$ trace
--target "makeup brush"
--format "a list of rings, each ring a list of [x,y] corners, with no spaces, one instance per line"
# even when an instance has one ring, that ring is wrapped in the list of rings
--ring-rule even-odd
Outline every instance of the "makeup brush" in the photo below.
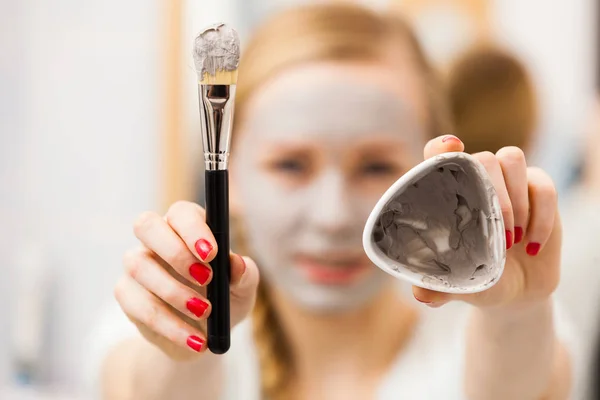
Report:
[[[240,44],[237,32],[225,24],[217,24],[206,29],[197,36],[194,45],[194,59],[198,77],[200,112],[205,164],[206,222],[213,232],[218,248],[217,256],[210,264],[213,270],[213,279],[207,287],[207,297],[212,305],[212,311],[207,321],[208,335],[208,348],[215,354],[222,354],[228,351],[230,344],[230,301],[229,297],[230,269],[229,197],[228,166],[237,75],[240,53]]]

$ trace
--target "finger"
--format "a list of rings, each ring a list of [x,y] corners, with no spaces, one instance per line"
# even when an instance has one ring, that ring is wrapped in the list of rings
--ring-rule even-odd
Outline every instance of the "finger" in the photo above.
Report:
[[[243,276],[247,267],[245,261],[241,255],[234,253],[230,253],[230,269],[231,273],[230,282],[231,286],[235,286],[239,283]]]
[[[238,299],[252,298],[255,294],[259,281],[259,271],[257,266],[251,258],[247,257],[241,257],[236,255],[234,258],[235,268],[243,270],[243,272],[239,279],[231,288],[231,295]],[[233,263],[232,268],[233,270]]]
[[[180,201],[173,204],[166,213],[165,218],[168,223],[185,243],[191,252],[202,261],[209,262],[214,258],[217,252],[217,244],[212,232],[206,223],[205,216],[205,211],[198,205],[192,202]]]
[[[557,206],[557,193],[553,181],[542,169],[531,167],[527,169],[528,184],[529,190],[530,216],[529,223],[526,230],[526,250],[529,255],[537,255],[541,250],[551,234],[553,229]]]
[[[259,279],[259,274],[258,269],[254,261],[247,257],[241,257],[235,254],[232,259],[232,270],[237,269],[242,273],[237,282],[231,285],[230,293],[231,299],[231,321],[232,327],[236,325],[247,317],[254,307]]]
[[[199,330],[187,324],[156,297],[146,290],[129,276],[125,275],[119,282],[115,288],[115,297],[123,310],[127,314],[129,318],[142,324],[152,331],[183,348],[197,352],[203,352],[206,348],[206,341],[205,334]]]
[[[209,302],[202,296],[170,275],[146,249],[137,249],[127,253],[124,258],[124,264],[127,274],[133,279],[150,292],[183,314],[193,319],[197,320],[206,318],[210,313],[211,308]]]
[[[207,265],[199,262],[179,236],[173,230],[163,218],[156,213],[146,212],[141,215],[134,224],[134,232],[136,236],[144,245],[172,267],[176,271],[190,282],[204,286],[208,284],[212,277],[212,269]]]
[[[523,238],[524,232],[523,228],[527,226],[529,211],[529,203],[526,159],[522,150],[517,147],[512,146],[502,148],[495,154],[500,164],[510,200],[512,205],[514,221],[514,243],[519,243]]]
[[[453,135],[443,135],[435,138],[429,141],[426,145],[424,149],[424,159],[428,159],[436,156],[443,153],[452,152],[464,152],[464,145],[462,141],[457,137]]]
[[[484,167],[487,172],[496,191],[500,205],[506,233],[506,249],[512,248],[514,235],[513,236],[514,220],[512,205],[504,179],[503,173],[499,161],[493,153],[487,151],[474,154],[473,155]]]

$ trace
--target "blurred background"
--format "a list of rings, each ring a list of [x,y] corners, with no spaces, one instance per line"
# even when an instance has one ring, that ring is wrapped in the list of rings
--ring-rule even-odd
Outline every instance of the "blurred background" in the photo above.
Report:
[[[192,40],[201,27],[224,20],[237,28],[243,41],[269,12],[301,2],[289,0],[84,0],[21,0],[0,4],[0,257],[0,399],[84,399],[85,372],[82,368],[91,327],[110,295],[121,268],[121,256],[134,242],[130,224],[139,213],[148,209],[163,211],[174,199],[199,199],[202,171],[196,79],[191,56]],[[547,169],[560,190],[561,206],[568,203],[582,181],[582,168],[593,164],[588,155],[600,155],[587,139],[600,135],[600,107],[598,103],[600,8],[597,0],[376,0],[361,2],[378,9],[407,14],[425,47],[443,75],[452,78],[459,58],[481,43],[497,45],[525,68],[534,87],[537,118],[527,149],[535,163]],[[595,336],[595,325],[587,322],[600,304],[600,299],[590,298],[583,302],[579,293],[587,275],[567,271],[560,292],[567,306],[578,304],[574,318],[580,320],[582,335]],[[600,248],[590,241],[594,253],[584,260],[592,265],[600,260]],[[588,279],[589,291],[597,291],[600,279]],[[595,352],[595,340],[587,339],[585,351]]]

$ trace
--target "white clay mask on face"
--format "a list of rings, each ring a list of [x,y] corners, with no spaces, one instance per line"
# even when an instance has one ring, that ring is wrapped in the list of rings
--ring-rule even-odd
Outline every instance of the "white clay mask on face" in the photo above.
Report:
[[[365,256],[361,240],[365,221],[382,193],[372,193],[353,186],[342,162],[343,156],[359,141],[373,135],[390,138],[411,148],[422,149],[422,134],[413,116],[399,95],[376,84],[354,80],[352,76],[341,74],[337,76],[316,71],[308,76],[302,75],[307,83],[284,75],[263,89],[245,116],[245,130],[240,134],[239,143],[233,156],[232,171],[243,211],[247,238],[265,279],[299,304],[315,311],[328,312],[352,309],[365,303],[376,295],[389,280],[386,274],[373,266]],[[297,144],[316,147],[325,160],[311,179],[300,185],[290,186],[275,178],[260,163],[266,149]],[[309,279],[299,264],[305,256],[331,268],[346,268],[357,263],[364,263],[365,269],[358,279],[342,284],[326,284]]]

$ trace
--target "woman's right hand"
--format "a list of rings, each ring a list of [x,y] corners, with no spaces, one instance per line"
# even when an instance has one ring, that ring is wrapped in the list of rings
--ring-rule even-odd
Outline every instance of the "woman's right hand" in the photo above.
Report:
[[[214,258],[218,250],[213,234],[205,221],[205,209],[194,203],[181,201],[173,204],[164,217],[152,212],[146,212],[139,216],[134,225],[134,231],[142,246],[127,253],[124,258],[125,272],[116,285],[114,294],[122,309],[146,339],[157,346],[173,359],[184,360],[206,351],[206,319],[211,311],[211,306],[206,298],[206,286],[212,278],[212,271],[208,263]],[[231,327],[235,326],[246,317],[253,307],[259,278],[257,266],[250,258],[230,253],[231,275],[230,293],[231,305]]]

